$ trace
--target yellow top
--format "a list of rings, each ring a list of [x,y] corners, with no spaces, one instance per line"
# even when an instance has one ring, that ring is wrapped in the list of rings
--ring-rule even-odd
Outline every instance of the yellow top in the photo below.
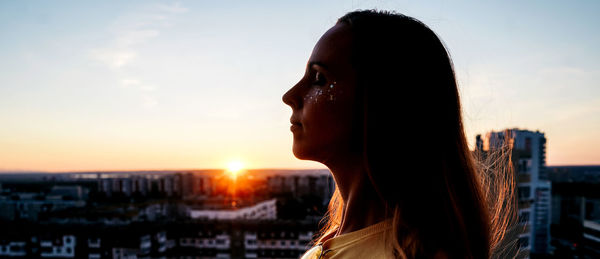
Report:
[[[327,239],[321,245],[317,245],[305,252],[301,259],[346,259],[350,258],[371,259],[393,259],[392,248],[389,244],[390,238],[386,241],[384,238],[386,231],[389,238],[392,231],[392,219],[390,218],[385,220],[364,228]]]

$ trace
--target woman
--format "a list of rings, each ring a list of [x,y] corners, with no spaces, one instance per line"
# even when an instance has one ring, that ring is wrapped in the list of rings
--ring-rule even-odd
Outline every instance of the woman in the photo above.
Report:
[[[329,168],[336,183],[336,189],[330,202],[326,225],[313,241],[315,246],[304,254],[303,258],[489,258],[504,229],[490,207],[483,180],[477,173],[476,165],[468,148],[463,129],[458,91],[451,61],[445,48],[436,35],[427,26],[413,18],[389,12],[373,11],[355,11],[345,15],[319,39],[310,56],[304,77],[283,96],[283,101],[292,108],[293,153],[297,158],[321,162]]]

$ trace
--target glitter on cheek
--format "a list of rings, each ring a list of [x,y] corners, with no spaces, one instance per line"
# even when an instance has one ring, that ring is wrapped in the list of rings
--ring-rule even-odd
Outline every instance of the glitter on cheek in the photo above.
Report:
[[[314,97],[315,103],[318,103],[319,99],[321,99],[321,98],[323,95],[323,90],[321,89],[319,89],[315,92]]]
[[[328,91],[329,95],[329,101],[334,101],[335,99],[334,100],[334,95],[332,94],[331,93],[332,88],[333,90],[334,84],[330,84],[329,87]]]
[[[341,94],[342,93],[341,89],[340,91],[336,91],[331,87],[333,84],[328,87],[324,89],[314,89],[307,93],[305,97],[303,98],[305,102],[312,103],[319,103],[320,100],[323,101],[335,102],[337,98],[337,94]]]
[[[327,92],[329,96],[329,101],[332,102],[336,100],[336,95],[333,93],[336,93],[331,90],[334,90],[330,88]]]
[[[304,97],[304,101],[307,102],[311,102],[318,103],[318,98],[321,93],[318,91],[311,91]]]

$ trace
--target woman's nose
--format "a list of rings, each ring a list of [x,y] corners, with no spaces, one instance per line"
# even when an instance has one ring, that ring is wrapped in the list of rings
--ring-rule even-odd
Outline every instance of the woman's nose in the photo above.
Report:
[[[282,101],[286,104],[290,106],[294,109],[298,109],[299,108],[301,104],[298,97],[297,98],[297,93],[296,91],[297,85],[295,85],[285,93],[282,97]]]

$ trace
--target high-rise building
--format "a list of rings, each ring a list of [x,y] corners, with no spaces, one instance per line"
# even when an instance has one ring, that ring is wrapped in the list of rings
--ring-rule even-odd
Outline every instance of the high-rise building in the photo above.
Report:
[[[479,134],[476,139],[476,149],[482,150],[486,152],[497,150],[506,144],[512,148],[511,159],[514,166],[514,172],[516,173],[519,216],[519,226],[524,230],[519,236],[519,243],[522,251],[529,251],[533,254],[547,254],[551,252],[550,242],[551,202],[551,186],[546,169],[546,139],[544,133],[537,131],[532,131],[516,129],[507,129],[503,131],[493,132],[488,132],[483,139]]]

